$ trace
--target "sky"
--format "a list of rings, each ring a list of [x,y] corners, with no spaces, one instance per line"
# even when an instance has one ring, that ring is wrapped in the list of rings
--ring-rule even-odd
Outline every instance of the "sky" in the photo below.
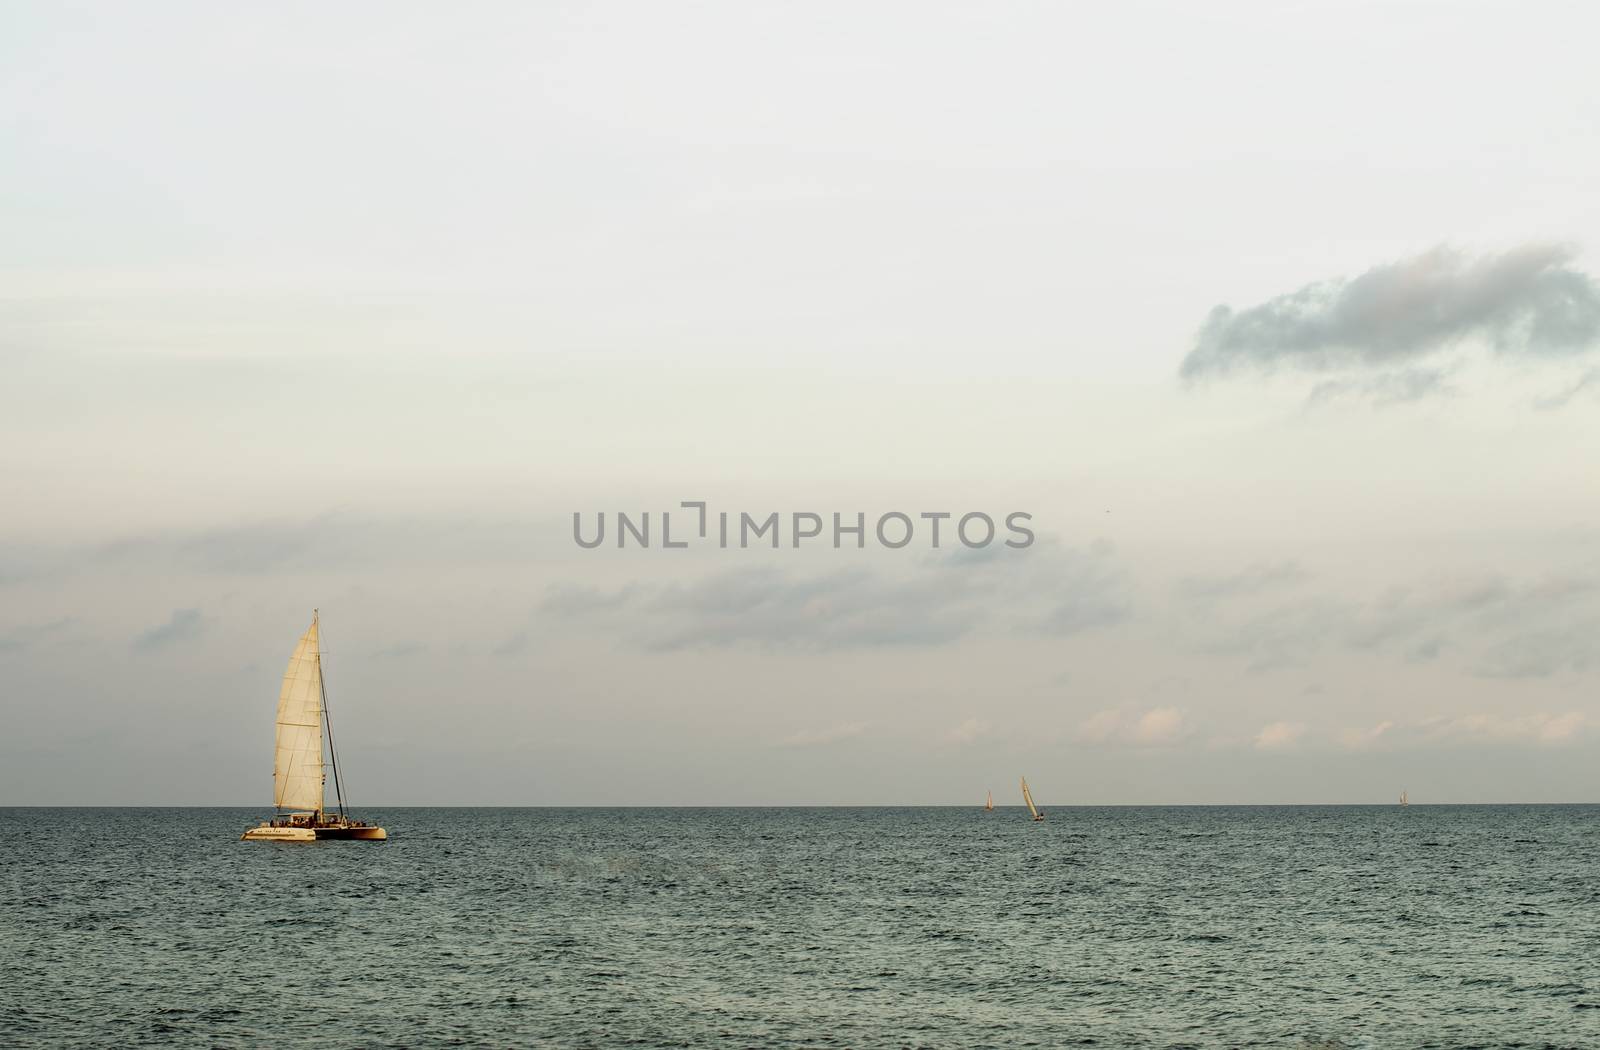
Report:
[[[942,804],[1015,803],[1020,774],[1045,806],[1114,803],[1469,802],[1600,800],[1600,92],[1589,51],[1600,16],[1576,4],[692,4],[0,4],[0,683],[0,804],[271,805],[272,715],[289,651],[320,608],[329,699],[353,804]],[[572,517],[689,515],[684,500],[733,514],[1029,513],[1031,546],[803,546],[579,547]]]

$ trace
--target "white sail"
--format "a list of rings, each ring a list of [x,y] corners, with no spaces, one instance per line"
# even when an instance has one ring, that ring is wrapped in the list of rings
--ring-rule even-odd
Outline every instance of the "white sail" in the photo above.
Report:
[[[322,691],[318,622],[316,616],[296,647],[284,675],[277,712],[274,781],[274,802],[279,809],[323,812],[324,781],[322,744],[323,726]]]
[[[1038,819],[1038,812],[1036,808],[1024,776],[1021,781],[1021,788],[1024,800],[1032,817]]]

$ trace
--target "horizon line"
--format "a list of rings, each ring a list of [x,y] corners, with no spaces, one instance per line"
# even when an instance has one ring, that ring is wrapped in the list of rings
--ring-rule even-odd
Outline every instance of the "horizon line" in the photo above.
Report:
[[[805,802],[768,804],[640,803],[384,803],[344,808],[348,813],[369,809],[624,809],[646,810],[667,809],[745,810],[800,809],[967,809],[986,811],[982,804],[960,803]],[[1039,803],[1039,809],[1080,810],[1134,808],[1157,809],[1214,808],[1309,808],[1326,807],[1373,808],[1533,806],[1597,806],[1600,800],[1517,800],[1511,801],[1351,802],[1132,802],[1054,804]],[[238,809],[264,811],[274,807],[232,803],[102,803],[90,802],[0,803],[0,810],[43,809]],[[1008,810],[1027,811],[1023,804],[996,805],[993,811]],[[323,812],[337,812],[336,806]]]

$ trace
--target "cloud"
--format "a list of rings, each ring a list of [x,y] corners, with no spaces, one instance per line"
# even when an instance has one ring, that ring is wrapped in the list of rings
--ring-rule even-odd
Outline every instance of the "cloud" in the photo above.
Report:
[[[50,556],[55,552],[47,552],[39,548],[0,542],[0,588],[33,580],[57,568],[56,559]]]
[[[29,647],[36,642],[59,635],[76,624],[75,617],[64,617],[58,619],[41,623],[20,625],[0,635],[0,653],[20,651]]]
[[[957,744],[969,744],[989,734],[992,728],[990,722],[977,718],[969,718],[945,733],[946,742]]]
[[[303,518],[289,518],[192,530],[166,530],[123,536],[77,549],[26,552],[34,564],[46,568],[81,562],[225,576],[306,572],[386,565],[492,563],[529,560],[543,519],[480,518],[472,515],[380,516],[330,512]]]
[[[1538,399],[1533,406],[1537,411],[1549,411],[1562,408],[1581,393],[1600,391],[1600,368],[1587,370],[1564,391]]]
[[[1130,592],[1121,568],[1113,561],[1110,546],[1096,544],[1084,552],[1063,550],[1052,565],[1045,557],[1029,583],[1050,599],[1050,605],[1037,622],[1038,630],[1048,634],[1067,636],[1114,625],[1128,618],[1132,611]]]
[[[1482,340],[1499,355],[1543,359],[1586,352],[1600,342],[1600,287],[1588,274],[1569,266],[1576,250],[1564,245],[1533,244],[1474,258],[1444,246],[1403,261],[1378,266],[1356,277],[1318,282],[1240,311],[1221,304],[1212,310],[1180,368],[1182,378],[1196,380],[1248,371],[1378,369],[1409,365],[1471,339]],[[1438,380],[1420,372],[1411,378],[1389,380],[1392,392],[1425,394]]]
[[[1547,745],[1560,745],[1572,742],[1587,731],[1590,723],[1588,716],[1578,711],[1553,713],[1542,712],[1511,716],[1486,713],[1476,713],[1423,719],[1404,723],[1385,721],[1369,729],[1347,729],[1338,736],[1342,744],[1354,750],[1366,750],[1384,746],[1391,748],[1409,748],[1487,743],[1515,743]]]
[[[1123,712],[1110,708],[1093,714],[1080,725],[1077,736],[1081,742],[1098,744],[1110,742],[1116,735],[1123,723]]]
[[[1327,599],[1311,598],[1275,607],[1251,616],[1246,620],[1218,624],[1214,638],[1203,645],[1205,651],[1218,655],[1247,657],[1250,671],[1262,671],[1302,664],[1344,629],[1354,613],[1344,605]]]
[[[540,610],[566,623],[603,619],[609,631],[642,648],[660,650],[745,645],[826,649],[938,645],[982,631],[1067,636],[1113,625],[1129,615],[1128,579],[1108,547],[1073,550],[1044,542],[1032,550],[976,559],[958,552],[933,556],[894,572],[855,567],[805,575],[768,567],[730,569],[670,585],[638,583],[612,590],[583,586],[553,587]]]
[[[827,649],[869,646],[933,645],[963,636],[973,627],[970,604],[976,582],[961,575],[893,578],[856,568],[812,576],[798,576],[771,569],[729,570],[689,584],[669,587],[658,592],[646,603],[651,614],[641,628],[650,648],[668,649],[748,643],[807,646]]]
[[[1418,401],[1429,396],[1450,393],[1454,389],[1448,384],[1446,372],[1435,369],[1406,369],[1370,377],[1324,381],[1314,387],[1307,398],[1307,405],[1312,407],[1342,400],[1356,400],[1368,402],[1377,408]]]
[[[1102,745],[1111,744],[1140,747],[1157,747],[1171,745],[1187,737],[1190,732],[1186,716],[1178,707],[1164,706],[1136,713],[1120,709],[1103,710],[1092,715],[1079,726],[1076,736],[1079,742]]]
[[[505,657],[516,655],[526,650],[531,642],[531,637],[528,631],[523,630],[514,633],[492,648],[492,656]]]
[[[1256,563],[1229,575],[1217,576],[1193,576],[1182,579],[1177,586],[1179,595],[1192,600],[1203,600],[1252,594],[1271,589],[1292,586],[1310,578],[1310,574],[1294,561],[1275,563]]]
[[[348,572],[383,566],[403,566],[411,572],[421,565],[524,564],[538,556],[537,537],[558,519],[554,517],[486,518],[471,514],[397,515],[381,516],[330,512],[302,518],[291,517],[203,528],[154,530],[65,544],[0,542],[0,588],[47,581],[107,568],[125,569],[162,574],[259,577],[285,573]]]
[[[1264,726],[1254,739],[1254,746],[1261,750],[1283,750],[1293,748],[1307,732],[1307,727],[1303,724],[1280,721]]]
[[[808,730],[797,732],[785,738],[780,742],[781,746],[795,748],[823,746],[836,743],[861,736],[871,728],[871,723],[867,722],[840,723],[820,730]]]
[[[613,591],[606,591],[592,586],[570,585],[557,585],[550,589],[541,604],[541,609],[546,612],[565,615],[570,614],[583,614],[620,608],[628,604],[639,592],[632,584]]]
[[[1482,654],[1474,669],[1478,677],[1512,679],[1545,678],[1567,669],[1580,672],[1600,661],[1600,623],[1591,621],[1581,627],[1569,625],[1541,631],[1520,632],[1490,645]]]
[[[1515,716],[1488,714],[1469,714],[1426,721],[1416,727],[1417,732],[1432,739],[1478,741],[1526,741],[1550,744],[1564,743],[1581,734],[1586,727],[1587,717],[1577,710],[1558,714],[1538,713]]]
[[[1362,750],[1374,747],[1384,740],[1395,727],[1395,722],[1386,720],[1366,729],[1347,729],[1340,733],[1339,738],[1344,745],[1353,750]]]
[[[199,610],[194,608],[174,610],[167,622],[149,629],[137,636],[132,643],[136,650],[153,651],[198,637],[205,629],[205,622]]]
[[[1135,742],[1147,746],[1156,746],[1173,743],[1186,735],[1185,715],[1175,707],[1162,707],[1147,712],[1141,716],[1133,728],[1132,736]]]
[[[1537,731],[1540,740],[1547,743],[1564,742],[1575,737],[1587,729],[1588,717],[1580,712],[1573,711],[1544,719],[1539,725]]]
[[[1600,578],[1586,569],[1524,581],[1478,574],[1391,587],[1365,602],[1310,597],[1230,619],[1223,607],[1205,628],[1212,636],[1201,648],[1214,654],[1247,656],[1252,672],[1302,664],[1318,653],[1335,648],[1393,654],[1413,664],[1438,659],[1446,650],[1468,661],[1474,675],[1487,678],[1542,678],[1566,669],[1581,671],[1600,663]]]
[[[1408,652],[1406,658],[1409,663],[1425,663],[1437,659],[1441,653],[1446,647],[1447,643],[1441,637],[1432,637],[1424,640],[1411,648]]]

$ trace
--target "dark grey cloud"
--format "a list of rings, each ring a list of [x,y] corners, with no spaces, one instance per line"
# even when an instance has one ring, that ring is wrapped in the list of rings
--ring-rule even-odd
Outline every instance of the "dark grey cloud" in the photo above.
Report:
[[[1577,252],[1567,245],[1534,244],[1476,258],[1442,247],[1413,258],[1376,267],[1356,277],[1319,282],[1240,311],[1222,304],[1211,310],[1180,370],[1184,379],[1195,380],[1247,371],[1370,369],[1408,365],[1471,338],[1484,340],[1498,354],[1531,358],[1570,355],[1593,350],[1600,341],[1600,286],[1587,274],[1569,265]]]
[[[180,642],[191,640],[199,636],[205,628],[205,622],[199,608],[175,609],[166,623],[155,626],[139,634],[133,641],[133,648],[144,651],[158,650]]]
[[[1109,549],[1070,550],[1044,541],[1036,549],[990,558],[972,558],[959,551],[925,560],[903,571],[891,572],[857,567],[805,574],[764,567],[724,570],[687,582],[665,585],[636,583],[616,589],[564,586],[553,588],[540,610],[553,620],[602,622],[631,643],[656,650],[744,645],[830,649],[942,644],[985,629],[1029,634],[1071,635],[1115,624],[1128,616],[1131,606],[1126,577]]]

